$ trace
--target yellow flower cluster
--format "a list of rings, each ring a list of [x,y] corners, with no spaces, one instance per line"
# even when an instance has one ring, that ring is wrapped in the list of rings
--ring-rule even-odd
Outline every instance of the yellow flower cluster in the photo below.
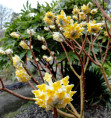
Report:
[[[26,82],[30,80],[29,79],[32,77],[28,75],[22,64],[22,62],[19,56],[15,55],[13,58],[12,56],[13,64],[14,65],[16,69],[16,73],[15,71],[18,81],[22,82]]]
[[[43,20],[44,20],[46,24],[51,25],[53,24],[55,18],[54,13],[50,12],[47,12]]]
[[[90,1],[87,5],[90,9],[93,5]]]
[[[60,15],[57,15],[56,20],[57,24],[60,26],[60,30],[63,31],[65,37],[72,40],[79,38],[80,38],[81,34],[82,36],[82,30],[83,32],[84,28],[88,28],[88,32],[91,33],[98,33],[102,28],[101,29],[102,23],[95,23],[95,21],[91,22],[89,22],[89,20],[87,16],[90,14],[89,13],[93,14],[97,13],[97,9],[95,9],[91,10],[91,9],[93,5],[90,1],[87,5],[82,4],[84,5],[80,7],[82,8],[80,9],[75,5],[72,12],[74,15],[73,14],[72,19],[70,16],[66,16],[65,12],[62,10],[61,9]],[[61,35],[62,34],[58,32],[54,32],[53,35],[53,39],[59,42],[63,41],[64,39],[65,38]],[[78,23],[75,21],[78,20]],[[84,21],[85,21],[86,19],[86,22],[81,22]],[[46,13],[46,14],[50,14],[48,13],[50,12]],[[87,20],[86,18],[87,17]],[[86,27],[87,26],[89,27]],[[54,28],[55,30],[55,27]]]
[[[46,73],[44,79],[45,80],[48,82],[48,85],[45,84],[37,85],[38,90],[33,90],[32,92],[34,93],[35,97],[34,99],[39,106],[45,108],[47,110],[52,110],[54,107],[59,108],[63,108],[72,101],[72,96],[76,93],[75,91],[71,91],[71,89],[72,89],[74,85],[68,85],[69,81],[68,82],[69,77],[68,76],[59,81],[53,83],[51,78],[52,76],[48,73]]]
[[[68,38],[73,40],[78,38],[83,34],[81,33],[84,29],[85,28],[81,27],[81,25],[76,23],[72,25],[70,25],[68,26],[64,33],[64,35]]]
[[[17,69],[15,73],[16,73],[17,78],[19,82],[26,82],[30,80],[28,79],[32,78],[27,74],[26,70],[22,67],[19,69]]]
[[[80,11],[76,5],[73,9],[72,13],[75,15],[79,14]]]
[[[86,16],[84,12],[80,12],[79,15],[80,19],[85,20]]]
[[[17,55],[16,54],[13,58],[12,56],[13,64],[15,67],[16,68],[18,68],[22,65],[20,57]]]
[[[107,31],[104,31],[104,36],[106,36],[107,38],[108,34]]]
[[[64,28],[69,25],[69,22],[71,18],[70,16],[66,16],[65,12],[62,10],[60,14],[61,15],[57,15],[57,20],[56,21],[58,25]]]
[[[92,9],[91,11],[91,15],[92,13],[93,15],[97,13],[97,9]]]
[[[77,16],[75,15],[74,15],[71,17],[75,20],[77,20]]]
[[[23,41],[21,41],[19,45],[24,49],[29,49],[28,45]]]
[[[87,5],[83,5],[82,7],[81,5],[81,10],[86,14],[88,14],[90,11],[90,7]]]
[[[87,23],[88,28],[88,32],[91,33],[98,33],[102,28],[100,27],[104,24],[100,23],[96,23],[96,21],[91,21],[93,22]]]
[[[10,49],[4,50],[1,46],[0,50],[0,54],[5,55],[5,54],[9,55],[13,53],[13,50],[9,48]]]
[[[64,40],[62,35],[58,32],[53,32],[53,39],[59,42],[62,42]]]
[[[13,37],[18,38],[21,36],[16,32],[12,32],[10,35]]]

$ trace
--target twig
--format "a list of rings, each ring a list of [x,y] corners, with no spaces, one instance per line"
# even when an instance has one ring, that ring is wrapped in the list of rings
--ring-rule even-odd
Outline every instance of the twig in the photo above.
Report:
[[[53,110],[54,114],[54,118],[59,118],[57,111],[57,110],[54,106]]]
[[[36,89],[29,80],[28,82],[29,84],[32,88],[34,91]]]
[[[111,19],[100,6],[96,0],[93,0],[93,1],[98,8],[105,18],[107,18],[107,21],[108,19],[111,23]]]
[[[52,53],[48,47],[47,42],[45,40],[44,42],[46,46],[48,51],[55,61],[57,65],[62,78],[63,78],[63,75],[60,68],[58,63],[55,57]]]
[[[25,66],[24,64],[23,66],[29,76],[31,76],[32,81],[36,84],[39,85],[39,81],[38,83],[35,78],[30,74],[28,70]]]
[[[32,98],[26,97],[18,94],[6,88],[3,88],[2,90],[7,92],[13,95],[22,99],[30,101],[34,101],[34,99]]]
[[[76,118],[74,115],[64,112],[58,109],[57,108],[57,112],[63,116],[70,118]]]
[[[72,66],[69,59],[67,52],[62,42],[60,42],[66,55],[68,61],[71,69],[78,78],[80,79],[80,75],[78,75],[78,74]]]

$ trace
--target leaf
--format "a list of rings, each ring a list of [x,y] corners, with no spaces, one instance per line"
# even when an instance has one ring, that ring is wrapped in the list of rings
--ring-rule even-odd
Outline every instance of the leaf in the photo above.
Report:
[[[7,37],[4,37],[0,39],[0,41],[6,41],[7,39]]]
[[[33,49],[40,53],[40,48],[35,48]]]
[[[25,55],[26,53],[25,49],[24,51],[20,53],[20,57],[23,58]]]
[[[31,55],[31,51],[28,51],[28,57],[29,59]]]

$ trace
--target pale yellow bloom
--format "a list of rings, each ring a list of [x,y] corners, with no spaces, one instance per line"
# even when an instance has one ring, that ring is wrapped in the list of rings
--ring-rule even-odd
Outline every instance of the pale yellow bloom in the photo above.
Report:
[[[63,82],[64,86],[67,86],[69,82],[68,79],[69,81],[69,76],[66,76],[66,77],[62,79],[62,84]]]
[[[104,36],[106,36],[107,38],[108,34],[107,31],[104,31]]]
[[[19,82],[25,82],[30,81],[28,80],[32,77],[30,76],[29,76],[24,68],[19,68],[21,69],[17,69],[15,73],[16,73],[17,78]]]
[[[22,66],[21,60],[19,56],[17,55],[16,54],[13,58],[12,56],[13,64],[16,68],[20,68],[18,67]]]
[[[80,11],[78,7],[77,7],[73,8],[72,14],[73,13],[74,15],[78,15]]]
[[[46,31],[49,31],[49,27],[44,27],[45,32]]]
[[[44,93],[46,90],[46,85],[44,84],[40,85],[37,85],[37,89],[38,87],[41,92],[43,91]]]
[[[10,35],[13,37],[18,38],[21,36],[16,32],[12,32]]]
[[[44,81],[45,80],[48,82],[52,81],[51,80],[52,75],[48,74],[50,73],[45,73]]]
[[[39,34],[37,37],[37,38],[39,41],[43,41],[44,43],[45,38],[40,36]]]
[[[43,55],[43,59],[46,60],[47,58],[47,56],[45,55]]]
[[[29,46],[23,41],[21,41],[19,45],[24,49],[29,49]]]
[[[85,20],[86,18],[86,16],[84,12],[80,12],[79,15],[80,19]]]
[[[76,15],[74,15],[71,17],[75,20],[77,20],[78,19]]]
[[[62,82],[58,81],[52,84],[52,85],[55,91],[56,91],[61,88],[61,83]]]
[[[55,25],[50,25],[50,29],[55,29]]]
[[[53,39],[59,42],[62,42],[64,40],[62,35],[58,32],[53,32]]]
[[[56,21],[60,27],[61,26],[63,28],[67,27],[68,24],[69,26],[69,22],[71,18],[70,16],[66,16],[65,12],[62,10],[60,14],[61,15],[57,15],[57,20]]]
[[[68,85],[69,81],[68,82],[69,77],[68,76],[59,81],[53,83],[51,77],[53,76],[51,75],[47,73],[46,72],[44,79],[45,80],[48,82],[48,85],[46,84],[37,85],[38,90],[33,90],[32,92],[34,93],[35,97],[34,99],[39,106],[46,109],[47,110],[53,110],[54,107],[59,108],[66,108],[64,107],[72,101],[72,96],[77,92],[75,91],[71,91],[71,90],[74,85]]]
[[[73,40],[79,38],[80,38],[81,34],[82,36],[82,30],[83,32],[84,28],[80,26],[82,25],[76,23],[72,25],[70,25],[66,28],[68,29],[65,29],[64,35],[67,36],[65,37]]]
[[[93,5],[90,1],[87,5],[90,9]]]
[[[34,35],[35,33],[34,29],[27,29],[27,34],[31,34]]]
[[[43,44],[41,48],[44,50],[47,50],[47,47],[44,45]]]
[[[55,18],[54,13],[50,12],[47,12],[45,15],[44,19],[43,19],[46,24],[51,25],[53,24]]]
[[[88,14],[90,12],[90,8],[88,6],[84,5],[82,7],[81,5],[81,10],[86,14]]]
[[[37,38],[40,42],[42,39],[40,35],[38,35]]]
[[[92,13],[93,15],[97,13],[97,9],[92,9],[91,11],[91,15]]]
[[[88,32],[91,33],[98,33],[101,29],[102,31],[101,25],[102,27],[103,23],[96,23],[96,21],[91,21],[93,22],[87,23],[88,28]]]
[[[48,62],[52,61],[53,57],[51,56],[49,57],[47,57],[46,60]]]
[[[87,26],[87,22],[83,21],[85,22],[82,22],[79,24],[83,26],[81,27],[83,27]]]
[[[5,52],[1,47],[0,49],[0,54],[5,55],[6,53]]]
[[[6,52],[5,53],[8,55],[13,53],[13,50],[12,49],[8,49],[4,51]]]
[[[36,61],[39,61],[39,58],[36,58]]]

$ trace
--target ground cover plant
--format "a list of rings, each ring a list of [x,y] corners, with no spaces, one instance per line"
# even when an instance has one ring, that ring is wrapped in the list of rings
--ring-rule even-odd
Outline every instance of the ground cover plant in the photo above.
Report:
[[[35,98],[29,98],[15,93],[7,89],[4,85],[2,78],[0,80],[2,87],[0,90],[3,90],[18,97],[22,99],[29,100],[33,101],[41,107],[45,108],[47,110],[53,110],[55,118],[59,118],[58,113],[65,117],[76,118],[84,118],[85,93],[85,75],[87,75],[87,69],[91,69],[92,66],[95,66],[97,70],[100,70],[103,76],[110,93],[111,89],[111,86],[106,75],[110,75],[110,71],[104,70],[109,68],[110,61],[107,59],[110,59],[110,55],[109,51],[111,47],[110,45],[111,41],[111,37],[110,28],[111,19],[104,11],[104,1],[102,2],[103,6],[100,6],[96,0],[93,0],[97,7],[91,2],[81,5],[75,5],[72,11],[67,15],[64,10],[58,11],[54,13],[48,5],[45,12],[41,9],[39,9],[40,5],[38,3],[38,9],[31,9],[31,6],[27,3],[26,7],[24,6],[25,10],[20,18],[16,19],[14,23],[10,25],[6,32],[5,38],[1,39],[1,41],[4,41],[3,48],[0,49],[2,66],[1,67],[9,65],[12,63],[15,68],[15,72],[18,81],[23,82],[28,82],[32,88],[32,92],[35,96]],[[76,86],[73,91],[74,84],[69,84],[69,77],[66,73],[67,65],[78,79],[80,91],[76,90]],[[42,83],[38,82],[27,69],[27,61],[30,61],[37,69],[41,77]],[[80,93],[80,114],[75,108],[71,103],[71,101],[75,102],[72,97],[78,93]],[[98,12],[102,15],[103,22],[99,21],[97,17]],[[29,81],[32,80],[37,86],[37,88]],[[71,82],[76,79],[71,75]],[[37,13],[38,14],[30,14],[30,11]],[[65,108],[66,112],[65,112],[60,108]],[[44,77],[42,71],[46,72]],[[54,2],[51,7],[54,8]],[[79,66],[77,70],[75,66]],[[59,72],[59,78],[57,75]],[[8,63],[5,62],[8,60]]]

